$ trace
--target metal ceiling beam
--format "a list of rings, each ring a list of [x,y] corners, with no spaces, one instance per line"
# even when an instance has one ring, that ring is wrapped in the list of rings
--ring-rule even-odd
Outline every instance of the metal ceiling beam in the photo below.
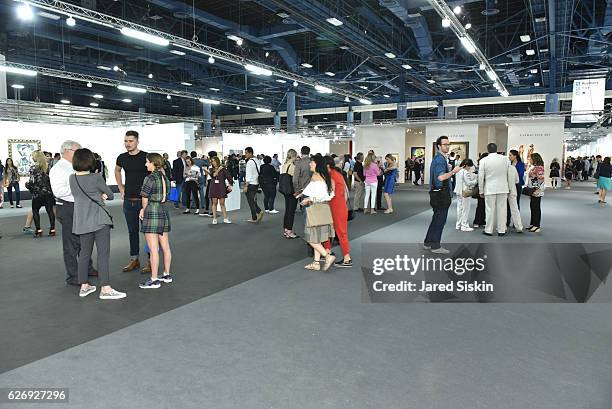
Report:
[[[313,86],[321,84],[332,90],[336,94],[359,100],[363,95],[337,87],[331,84],[312,80],[298,74],[242,57],[226,51],[222,50],[149,27],[138,24],[76,5],[57,0],[28,0],[27,3],[34,7],[55,12],[67,16],[97,24],[112,29],[129,28],[168,40],[171,45],[193,52],[209,56],[243,66],[250,64],[273,71],[274,76],[307,85]],[[13,0],[20,3],[20,0]]]

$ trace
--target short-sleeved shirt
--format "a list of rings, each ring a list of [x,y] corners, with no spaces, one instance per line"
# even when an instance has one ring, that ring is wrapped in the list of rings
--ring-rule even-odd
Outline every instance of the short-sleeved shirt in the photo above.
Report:
[[[433,159],[431,164],[430,169],[431,178],[432,182],[430,186],[430,190],[442,188],[444,183],[438,179],[438,175],[439,176],[448,172],[449,164],[446,159],[442,153],[438,152]],[[451,183],[448,184],[449,195],[452,191]]]
[[[358,175],[359,178],[362,182],[366,180],[365,179],[363,164],[360,162],[356,161],[354,165],[353,172]]]
[[[146,158],[147,152],[141,151],[137,154],[133,156],[126,152],[117,157],[116,165],[122,168],[125,173],[125,198],[139,198],[143,182],[148,173],[146,166]]]

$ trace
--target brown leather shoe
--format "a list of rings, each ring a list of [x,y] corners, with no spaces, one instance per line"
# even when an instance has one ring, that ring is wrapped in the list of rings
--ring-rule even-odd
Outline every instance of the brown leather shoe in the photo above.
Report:
[[[88,276],[97,277],[98,275],[98,271],[94,269],[88,274]]]
[[[136,269],[140,268],[140,263],[138,259],[134,259],[136,260],[131,260],[129,264],[123,268],[122,272],[130,272]]]
[[[151,266],[150,261],[147,261],[146,265],[141,270],[141,274],[144,274],[151,273]]]

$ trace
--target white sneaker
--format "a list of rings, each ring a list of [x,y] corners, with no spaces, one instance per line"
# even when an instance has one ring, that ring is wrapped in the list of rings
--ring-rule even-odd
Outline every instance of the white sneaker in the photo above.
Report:
[[[218,222],[216,218],[214,220],[213,218],[212,224],[214,225],[218,224]]]
[[[473,228],[469,227],[461,227],[461,231],[468,232],[470,232],[474,230]]]
[[[266,213],[270,213],[270,211],[266,209],[265,212]]]
[[[125,298],[127,295],[126,293],[120,292],[114,289],[113,288],[110,292],[106,293],[105,293],[101,291],[99,297],[100,299],[107,300],[112,300]]]
[[[86,289],[81,289],[79,292],[79,297],[83,298],[92,293],[96,291],[96,286],[90,286]]]
[[[201,212],[200,211],[198,208],[197,210],[195,210],[194,214],[197,215]]]
[[[280,213],[279,212],[279,211],[275,209],[271,210],[270,209],[269,213],[274,214]]]
[[[431,252],[437,254],[449,254],[450,252],[451,251],[442,247],[435,249],[431,249]]]
[[[459,230],[462,228],[459,226],[454,227],[457,229],[455,230]]]
[[[231,220],[226,218],[226,219],[223,220],[223,223],[227,224],[231,224],[232,223]]]

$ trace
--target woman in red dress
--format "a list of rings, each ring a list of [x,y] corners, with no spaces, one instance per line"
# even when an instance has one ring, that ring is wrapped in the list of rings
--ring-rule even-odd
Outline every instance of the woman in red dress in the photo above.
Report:
[[[335,164],[334,159],[330,156],[324,156],[324,162],[331,177],[334,188],[335,195],[329,204],[331,209],[333,221],[334,229],[339,240],[341,249],[343,254],[343,258],[334,264],[338,267],[352,267],[347,227],[348,223],[348,213],[347,198],[348,189],[342,172]],[[325,248],[331,250],[331,241],[325,242]]]

